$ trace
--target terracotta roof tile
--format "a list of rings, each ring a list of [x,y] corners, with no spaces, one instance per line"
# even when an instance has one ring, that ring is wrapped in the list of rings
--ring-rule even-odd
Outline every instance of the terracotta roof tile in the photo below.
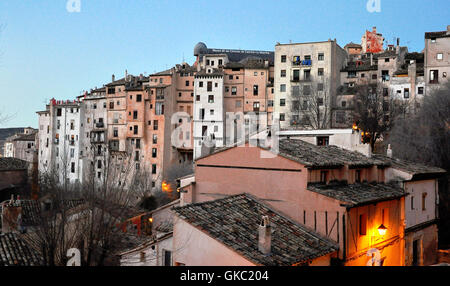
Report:
[[[287,266],[313,259],[337,251],[338,247],[336,243],[295,222],[281,215],[250,195],[246,194],[241,194],[213,201],[174,208],[175,213],[182,219],[204,232],[249,260],[259,265],[272,266]],[[272,236],[272,251],[270,255],[265,255],[258,250],[258,229],[262,216],[269,216],[271,226],[273,231]]]

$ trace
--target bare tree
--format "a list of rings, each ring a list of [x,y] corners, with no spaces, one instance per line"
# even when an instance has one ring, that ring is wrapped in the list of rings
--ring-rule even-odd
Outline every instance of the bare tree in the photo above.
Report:
[[[306,80],[307,83],[300,85],[294,85],[292,88],[292,96],[291,109],[292,113],[291,118],[291,126],[298,126],[303,128],[322,129],[329,128],[331,123],[331,98],[329,92],[329,80],[323,79],[312,83],[308,80]]]
[[[407,101],[398,100],[390,96],[388,90],[380,84],[369,84],[365,85],[360,85],[355,88],[353,118],[359,129],[363,131],[365,135],[364,137],[365,143],[370,143],[372,150],[373,150],[377,140],[383,137],[390,129],[399,117],[405,117],[409,108],[409,102]]]
[[[46,172],[40,175],[40,199],[47,207],[41,211],[33,229],[27,235],[28,240],[44,256],[46,265],[65,265],[67,261],[67,250],[71,248],[79,248],[82,253],[82,265],[105,265],[114,257],[117,251],[123,249],[128,243],[128,239],[132,234],[123,234],[126,230],[127,220],[145,212],[136,208],[137,195],[132,188],[136,167],[130,153],[111,151],[103,145],[92,145],[90,150],[96,154],[90,157],[90,168],[85,168],[86,175],[83,184],[74,184],[66,180],[60,180],[67,177],[68,156],[61,153],[62,166],[58,168],[51,168]],[[101,161],[102,173],[99,177],[94,162]]]

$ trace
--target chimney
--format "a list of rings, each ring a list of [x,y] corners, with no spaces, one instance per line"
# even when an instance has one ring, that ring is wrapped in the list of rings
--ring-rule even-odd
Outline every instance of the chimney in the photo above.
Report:
[[[113,73],[112,78],[112,82],[116,81],[115,80],[115,75]]]
[[[376,26],[374,26],[372,31],[373,33],[377,33],[377,29]]]
[[[445,34],[450,35],[450,25],[447,25],[447,33]]]
[[[261,223],[258,230],[259,231],[258,236],[258,250],[265,255],[267,255],[271,253],[271,228],[268,216],[263,216],[261,220]]]
[[[2,206],[1,220],[2,224],[2,233],[9,233],[19,231],[21,227],[21,217],[22,209],[19,203],[18,203],[14,200],[14,196],[12,194],[10,202],[4,202]]]
[[[400,38],[397,38],[397,46],[401,45],[400,44]]]
[[[128,73],[126,69],[125,72],[125,81],[128,81]]]
[[[391,147],[390,143],[388,146],[387,153],[387,157],[392,158],[393,153]]]

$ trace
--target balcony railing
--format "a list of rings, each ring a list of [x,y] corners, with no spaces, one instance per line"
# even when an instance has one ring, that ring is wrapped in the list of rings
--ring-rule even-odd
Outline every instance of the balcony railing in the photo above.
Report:
[[[311,66],[312,64],[312,60],[295,60],[291,63],[295,66]]]

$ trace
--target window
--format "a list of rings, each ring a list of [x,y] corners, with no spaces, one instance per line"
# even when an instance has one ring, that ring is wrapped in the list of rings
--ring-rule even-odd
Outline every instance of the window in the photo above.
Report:
[[[286,92],[286,85],[285,84],[281,84],[280,87],[280,92]]]
[[[110,102],[110,109],[114,109],[114,102]]]
[[[196,95],[196,101],[200,101],[200,95]]]
[[[140,145],[141,141],[140,139],[136,139],[136,149],[140,149],[141,143]]]
[[[329,144],[329,137],[327,136],[321,136],[317,137],[317,145],[320,146],[328,146]]]
[[[284,99],[280,99],[280,106],[286,106],[286,100]]]
[[[363,236],[367,234],[367,215],[365,214],[361,214],[359,217],[359,234]]]
[[[164,260],[164,266],[172,266],[172,255],[171,251],[165,250],[163,250]]]
[[[137,102],[141,102],[142,100],[142,95],[141,94],[137,94],[136,99]]]
[[[113,137],[118,137],[118,128],[115,127],[113,131]]]
[[[286,55],[282,55],[281,58],[281,62],[284,63],[286,62]]]
[[[186,87],[190,86],[189,85],[189,81],[186,81],[185,84]]]
[[[152,148],[152,157],[155,158],[157,157],[157,148]]]
[[[346,101],[341,101],[341,105],[342,107],[346,107]]]
[[[431,42],[433,43],[436,43],[436,38],[431,38]]]
[[[427,193],[423,193],[422,196],[422,211],[425,211],[426,209],[426,201]]]
[[[323,61],[324,59],[324,54],[323,53],[319,53],[318,56],[318,61]]]
[[[115,94],[115,88],[114,87],[110,87],[109,89],[108,87],[108,94]]]
[[[133,118],[134,120],[138,119],[138,111],[133,111]]]
[[[302,110],[307,110],[308,108],[308,101],[306,100],[303,101]]]
[[[237,87],[232,87],[231,89],[231,93],[232,95],[236,95],[237,93]]]
[[[62,110],[63,109],[59,108],[57,110],[57,115],[58,117],[62,115]]]
[[[286,70],[281,70],[280,77],[286,77]]]
[[[328,171],[321,171],[320,174],[320,182],[323,183],[327,183],[328,179]]]
[[[75,173],[75,162],[71,162],[71,173]]]
[[[411,210],[414,210],[414,196],[411,196],[410,206]]]
[[[439,60],[443,60],[443,53],[439,53],[436,55],[436,59]]]
[[[373,74],[372,76],[372,80],[376,80],[377,78],[377,74]]]
[[[388,88],[383,88],[383,96],[386,97],[390,94],[389,93]]]
[[[321,98],[317,98],[317,102],[318,106],[323,106],[324,102],[324,99],[320,97]]]
[[[155,115],[163,115],[164,113],[164,103],[162,102],[156,102],[155,111]]]
[[[324,74],[324,69],[323,68],[319,68],[318,71],[318,76],[323,76]]]
[[[310,95],[311,93],[311,87],[310,85],[307,85],[303,86],[303,94],[306,95]]]
[[[139,159],[139,151],[135,151],[135,161],[139,161],[140,157]]]
[[[357,183],[361,182],[361,170],[355,170],[355,182],[359,182]]]
[[[153,123],[153,130],[158,130],[158,120],[154,120]]]
[[[153,144],[157,144],[157,134],[153,134],[153,141],[152,139]]]
[[[405,88],[404,91],[404,98],[407,99],[409,98],[409,88]]]
[[[209,81],[207,83],[207,90],[208,92],[212,91],[212,83],[213,82]]]
[[[311,78],[311,71],[309,70],[304,70],[304,79],[305,81],[309,81]]]
[[[242,102],[239,100],[238,99],[235,103],[235,107],[241,107],[242,106]]]
[[[208,98],[208,103],[214,103],[214,95],[209,95]]]
[[[218,60],[218,64],[219,66],[223,65],[223,60],[221,59]]]
[[[258,102],[254,102],[253,105],[253,111],[259,111],[260,107],[260,103]]]
[[[282,121],[285,121],[285,114],[284,113],[280,113],[280,119],[278,120]]]
[[[157,168],[156,164],[152,164],[152,174],[156,174],[157,173],[156,170],[157,172]]]
[[[214,114],[214,109],[211,109],[210,111],[210,115],[213,116]]]
[[[199,87],[203,87],[203,82],[201,80],[199,83]]]
[[[423,95],[424,93],[424,87],[418,87],[418,94],[419,94]]]
[[[97,161],[97,166],[99,169],[102,168],[102,161],[100,160]]]
[[[258,85],[254,85],[253,88],[253,95],[256,96],[258,95]]]
[[[273,107],[273,100],[268,100],[268,107]]]
[[[390,62],[390,60],[391,59],[387,58],[385,60],[386,63]]]
[[[134,135],[137,135],[138,133],[138,127],[136,124],[134,127]]]
[[[438,79],[438,72],[440,71],[436,70],[430,70],[430,83],[434,84],[439,82]]]

